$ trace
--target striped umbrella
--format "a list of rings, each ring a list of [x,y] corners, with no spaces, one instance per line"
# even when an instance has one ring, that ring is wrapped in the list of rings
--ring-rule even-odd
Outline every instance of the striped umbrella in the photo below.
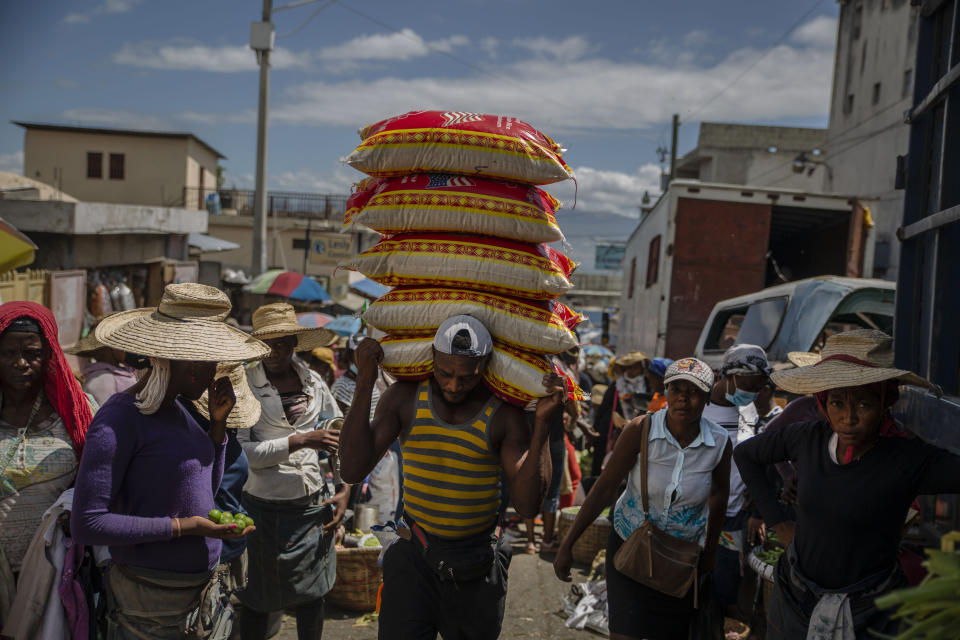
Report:
[[[278,269],[267,271],[254,279],[247,288],[250,293],[272,295],[294,300],[323,302],[331,299],[327,291],[315,280],[297,272]]]
[[[334,317],[320,312],[304,312],[297,314],[298,325],[299,324],[306,327],[315,328],[323,327],[335,319]]]

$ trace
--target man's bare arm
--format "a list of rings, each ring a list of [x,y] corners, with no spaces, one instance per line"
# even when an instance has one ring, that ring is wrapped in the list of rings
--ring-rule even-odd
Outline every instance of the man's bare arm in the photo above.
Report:
[[[511,501],[520,516],[533,519],[539,511],[552,475],[552,467],[548,446],[549,424],[555,413],[562,409],[566,393],[562,380],[555,374],[550,374],[544,378],[544,386],[552,392],[538,401],[532,435],[523,411],[512,408],[501,409],[503,424],[503,439],[500,447],[501,461],[510,489]]]
[[[403,410],[409,405],[416,386],[410,383],[397,383],[388,388],[381,397],[373,421],[369,417],[373,391],[383,354],[378,341],[368,338],[361,342],[355,354],[355,360],[358,370],[353,401],[344,421],[340,436],[340,472],[344,482],[355,484],[361,482],[373,469],[402,430],[402,416],[407,415],[410,410]]]

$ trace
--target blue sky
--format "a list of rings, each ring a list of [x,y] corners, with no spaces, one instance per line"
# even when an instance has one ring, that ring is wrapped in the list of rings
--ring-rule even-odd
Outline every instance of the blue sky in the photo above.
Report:
[[[565,144],[567,161],[578,173],[578,212],[635,217],[640,194],[658,184],[657,146],[669,144],[670,114],[681,113],[680,153],[694,147],[700,120],[825,127],[831,87],[837,6],[832,0],[809,2],[726,0],[626,1],[462,0],[442,3],[423,0],[328,0],[275,13],[277,44],[271,76],[269,183],[275,189],[344,193],[362,175],[338,163],[359,141],[355,131],[365,124],[412,109],[433,108],[499,113],[521,117]],[[228,183],[250,187],[255,165],[257,71],[253,52],[247,47],[250,22],[260,18],[259,0],[41,0],[5,3],[0,12],[0,50],[6,62],[0,71],[0,170],[21,170],[23,133],[10,119],[190,131],[224,153]],[[572,184],[550,189],[564,200],[572,200]],[[276,7],[293,0],[274,0]]]

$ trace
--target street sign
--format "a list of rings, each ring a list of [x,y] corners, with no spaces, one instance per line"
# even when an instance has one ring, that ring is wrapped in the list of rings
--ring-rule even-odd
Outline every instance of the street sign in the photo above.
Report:
[[[623,261],[625,254],[625,245],[596,245],[595,260],[595,268],[607,270],[621,270]]]
[[[310,234],[310,264],[327,264],[336,263],[353,257],[353,235],[343,235],[332,233]]]

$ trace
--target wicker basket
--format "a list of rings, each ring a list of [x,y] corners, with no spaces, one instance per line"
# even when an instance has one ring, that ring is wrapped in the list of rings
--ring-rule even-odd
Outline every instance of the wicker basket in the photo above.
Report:
[[[336,552],[336,581],[332,589],[326,596],[326,601],[342,609],[353,611],[375,611],[378,593],[382,580],[382,570],[378,562],[381,547],[339,548]]]
[[[611,524],[608,518],[601,516],[591,524],[587,528],[574,545],[572,549],[572,556],[575,563],[590,566],[599,551],[606,548],[607,542],[611,528]],[[569,507],[561,510],[558,525],[557,538],[562,541],[574,521],[580,507]]]

